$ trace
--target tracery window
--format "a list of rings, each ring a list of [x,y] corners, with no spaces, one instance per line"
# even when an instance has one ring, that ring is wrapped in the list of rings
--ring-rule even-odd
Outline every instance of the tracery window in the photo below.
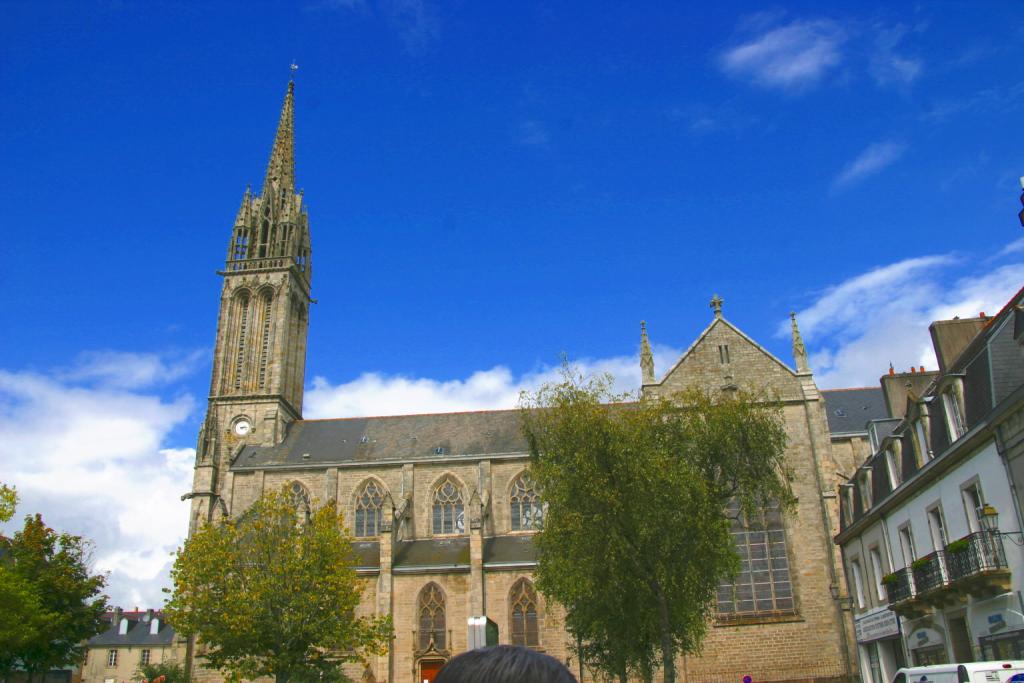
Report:
[[[511,641],[513,645],[532,647],[539,646],[539,635],[536,592],[529,580],[522,578],[514,584],[510,592],[509,602],[510,626]]]
[[[464,504],[461,490],[451,480],[447,479],[435,490],[433,508],[433,534],[449,534],[464,533],[465,529],[464,522]]]
[[[308,492],[302,484],[296,481],[291,484],[289,488],[289,494],[295,507],[298,518],[300,522],[308,522],[311,516],[312,510],[311,500]]]
[[[243,293],[237,298],[236,307],[239,322],[233,383],[236,390],[242,387],[246,350],[246,346],[248,339],[249,329],[249,308],[250,298],[247,293]]]
[[[271,335],[272,313],[272,292],[266,291],[260,295],[260,304],[262,321],[260,333],[261,337],[259,346],[260,354],[258,368],[258,388],[262,389],[266,388]]]
[[[445,604],[444,594],[436,583],[429,583],[420,592],[418,603],[418,614],[419,632],[418,641],[420,651],[430,650],[431,644],[437,651],[445,648],[446,625]]]
[[[777,504],[771,504],[751,518],[742,514],[738,501],[732,501],[727,507],[727,513],[732,520],[731,532],[740,561],[740,570],[733,582],[721,584],[718,589],[717,608],[720,618],[752,617],[794,612],[795,608],[782,512]]]
[[[358,537],[371,537],[379,535],[382,517],[383,493],[379,485],[374,480],[366,483],[356,500],[354,518],[355,522],[354,535]]]
[[[511,529],[515,531],[537,529],[542,527],[544,512],[542,503],[532,479],[528,473],[522,473],[513,483],[510,496],[510,507]]]

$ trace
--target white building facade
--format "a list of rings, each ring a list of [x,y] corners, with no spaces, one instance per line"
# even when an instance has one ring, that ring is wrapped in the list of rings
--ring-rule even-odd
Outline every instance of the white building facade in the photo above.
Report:
[[[1024,555],[1021,514],[1002,433],[1024,412],[1024,339],[1019,326],[1024,289],[996,316],[935,322],[930,328],[940,370],[891,373],[881,379],[890,418],[869,423],[871,453],[840,490],[841,529],[835,540],[840,546],[854,619],[861,675],[865,683],[889,681],[900,666],[1024,657],[1024,601],[1021,596]]]

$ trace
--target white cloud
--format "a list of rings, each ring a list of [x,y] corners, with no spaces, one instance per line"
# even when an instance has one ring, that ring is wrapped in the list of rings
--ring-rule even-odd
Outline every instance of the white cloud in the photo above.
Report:
[[[74,372],[55,372],[48,375],[0,370],[0,458],[3,482],[16,485],[21,499],[16,519],[4,526],[10,533],[25,514],[40,512],[50,526],[83,536],[94,541],[93,563],[96,570],[110,573],[107,591],[114,603],[127,607],[159,607],[164,599],[160,589],[166,584],[171,552],[181,543],[187,530],[187,506],[179,497],[190,489],[193,448],[165,448],[169,433],[192,413],[195,401],[187,394],[170,400],[126,388],[142,384],[156,384],[180,372],[159,358],[141,354],[103,354],[88,356],[99,360],[73,380]],[[81,380],[99,380],[99,386],[83,385]],[[120,356],[126,372],[116,372]],[[154,367],[163,368],[168,374],[162,377]]]
[[[190,374],[208,355],[207,350],[197,350],[190,353],[171,356],[152,353],[139,353],[108,351],[93,351],[80,354],[74,367],[62,373],[64,379],[78,382],[87,381],[94,381],[102,385],[117,388],[134,389],[172,382]]]
[[[875,386],[891,362],[899,371],[923,365],[932,370],[937,366],[927,326],[934,320],[976,316],[981,311],[994,315],[1024,283],[1024,263],[1009,263],[995,268],[976,259],[961,259],[948,254],[906,259],[851,278],[829,288],[812,304],[797,314],[801,329],[810,352],[810,363],[820,387]],[[778,335],[788,335],[788,321],[779,324]]]
[[[795,90],[815,84],[830,70],[842,61],[841,47],[847,37],[837,23],[827,20],[806,21],[795,21],[783,26],[772,28],[737,46],[731,48],[721,55],[720,63],[725,72],[732,76],[749,80],[764,87]]]
[[[311,390],[305,394],[305,414],[311,418],[412,414],[513,408],[517,406],[520,392],[535,390],[545,383],[558,380],[559,366],[545,366],[517,377],[506,367],[496,366],[488,370],[478,371],[463,379],[440,380],[424,377],[387,376],[376,373],[365,373],[353,381],[334,385],[322,377],[315,377]],[[636,391],[640,384],[639,355],[630,355],[599,359],[571,360],[584,374],[609,373],[615,378],[615,390],[620,393]],[[656,344],[653,348],[656,368],[664,372],[678,357],[682,350]]]
[[[870,61],[870,73],[878,85],[882,86],[894,84],[908,84],[916,80],[923,70],[922,60],[897,53],[897,47],[907,32],[904,26],[896,26],[892,28],[878,27],[874,48]]]
[[[832,183],[833,191],[848,186],[880,171],[898,160],[906,150],[906,144],[891,141],[874,143],[865,148],[859,155],[845,166]]]

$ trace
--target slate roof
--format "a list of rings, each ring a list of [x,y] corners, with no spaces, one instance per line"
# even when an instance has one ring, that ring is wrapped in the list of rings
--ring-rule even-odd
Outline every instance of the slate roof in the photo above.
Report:
[[[235,470],[255,469],[278,466],[287,467],[398,460],[407,462],[434,458],[527,453],[527,445],[520,428],[519,410],[496,410],[492,411],[298,421],[292,424],[283,442],[273,447],[247,446],[238,454],[231,467]]]
[[[396,545],[393,570],[399,573],[422,570],[445,571],[468,571],[470,566],[470,544],[469,537],[458,537],[425,539],[400,542]],[[535,563],[537,556],[532,535],[524,534],[486,538],[483,547],[483,563],[488,566]],[[356,563],[360,569],[379,569],[379,544],[375,542],[354,543],[359,559]],[[360,546],[372,547],[372,554],[359,555],[365,551]]]
[[[880,387],[845,389],[822,390],[821,393],[825,400],[829,430],[831,434],[862,433],[867,431],[866,423],[871,420],[889,418],[885,405],[883,393]]]
[[[150,634],[150,612],[137,611],[122,612],[120,617],[129,619],[129,625],[127,633],[123,635],[119,633],[119,624],[115,612],[106,612],[102,618],[110,623],[106,630],[88,640],[88,646],[168,646],[173,643],[175,635],[174,628],[166,623],[161,612],[154,612],[151,617],[159,619],[159,625],[157,634]]]

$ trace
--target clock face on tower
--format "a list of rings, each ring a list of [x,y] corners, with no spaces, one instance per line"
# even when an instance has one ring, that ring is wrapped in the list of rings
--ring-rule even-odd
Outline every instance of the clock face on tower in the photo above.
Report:
[[[236,421],[233,427],[234,432],[239,436],[246,436],[251,430],[251,424],[248,419],[243,418]]]

